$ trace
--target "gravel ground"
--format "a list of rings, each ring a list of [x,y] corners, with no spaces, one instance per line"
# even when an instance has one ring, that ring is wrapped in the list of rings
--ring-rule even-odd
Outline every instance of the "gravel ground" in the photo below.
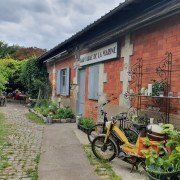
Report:
[[[26,180],[31,179],[30,175],[35,169],[37,165],[36,159],[40,155],[41,149],[42,140],[43,136],[43,132],[44,126],[31,122],[26,118],[25,114],[28,113],[28,109],[24,106],[22,104],[12,103],[8,103],[6,107],[0,107],[0,111],[4,114],[6,118],[8,123],[12,125],[12,131],[13,131],[12,135],[8,136],[9,145],[3,148],[3,154],[8,157],[7,161],[8,163],[7,167],[1,170],[0,171],[0,179],[4,179],[17,180],[22,179]]]

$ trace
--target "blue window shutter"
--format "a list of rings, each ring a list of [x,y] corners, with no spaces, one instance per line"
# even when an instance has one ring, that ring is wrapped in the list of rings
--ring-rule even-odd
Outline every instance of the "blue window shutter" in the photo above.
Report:
[[[98,100],[99,84],[99,65],[93,65],[95,66],[90,66],[89,69],[88,84],[88,97],[89,99]]]
[[[60,94],[62,94],[62,70],[60,70],[60,75],[59,73],[60,79]]]
[[[66,96],[69,96],[70,94],[70,68],[67,68],[67,72],[66,81]]]
[[[56,92],[58,96],[60,93],[60,71],[58,71],[57,75],[56,88]]]
[[[90,66],[89,68],[88,83],[88,98],[90,99],[94,99],[94,86],[93,88],[94,84],[93,86],[94,80],[94,74],[93,76],[94,72],[93,74],[94,71],[93,66]]]

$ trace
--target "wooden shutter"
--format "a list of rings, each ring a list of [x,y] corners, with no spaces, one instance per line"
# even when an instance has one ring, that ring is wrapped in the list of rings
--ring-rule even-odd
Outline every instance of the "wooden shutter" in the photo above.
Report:
[[[98,100],[99,86],[99,65],[93,65],[95,66],[90,66],[89,69],[88,84],[88,97],[89,99]]]
[[[57,75],[56,88],[56,92],[58,96],[60,93],[60,81],[61,77],[60,79],[60,73],[62,72],[58,71]]]
[[[70,94],[70,68],[65,69],[67,70],[66,83],[66,96],[69,96]]]
[[[91,66],[89,67],[88,82],[88,97],[89,99],[93,99],[94,97],[93,83],[94,79],[94,77],[93,73],[94,75],[93,70],[93,66]]]

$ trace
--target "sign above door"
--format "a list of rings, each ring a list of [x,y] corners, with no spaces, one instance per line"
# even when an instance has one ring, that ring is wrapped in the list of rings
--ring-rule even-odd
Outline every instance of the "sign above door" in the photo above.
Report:
[[[80,55],[80,66],[83,66],[99,62],[107,60],[112,59],[118,58],[119,53],[118,52],[118,46],[117,42],[111,44],[96,50],[82,55]]]

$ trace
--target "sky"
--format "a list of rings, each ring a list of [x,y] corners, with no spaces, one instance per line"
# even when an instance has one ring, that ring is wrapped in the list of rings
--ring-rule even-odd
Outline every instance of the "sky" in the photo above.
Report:
[[[117,6],[125,0],[0,0],[0,40],[4,41],[10,45],[17,44],[21,46],[28,47],[36,47],[46,49],[50,49],[67,39],[88,25],[101,17]]]

